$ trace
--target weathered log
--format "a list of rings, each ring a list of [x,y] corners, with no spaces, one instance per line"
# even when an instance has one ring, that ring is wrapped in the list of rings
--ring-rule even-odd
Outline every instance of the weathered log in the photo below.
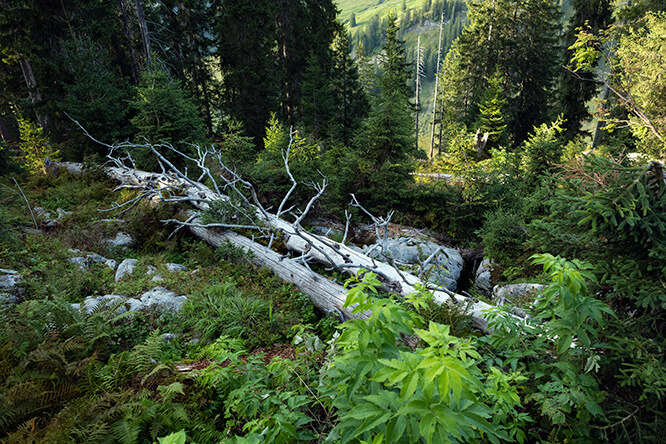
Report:
[[[362,268],[376,272],[386,288],[399,294],[405,296],[416,291],[415,286],[419,284],[428,285],[414,275],[399,271],[396,267],[373,259],[346,246],[326,238],[306,232],[297,224],[292,224],[262,209],[256,208],[256,216],[273,231],[281,233],[287,248],[310,261],[352,274]],[[228,233],[221,234],[205,228],[189,225],[190,230],[207,241],[222,242],[226,237],[235,244],[254,252],[258,260],[276,272],[280,277],[297,285],[301,291],[309,295],[315,305],[326,311],[341,312],[345,297],[342,287],[313,272],[307,267],[286,258],[280,259],[278,254],[260,244],[236,234]],[[178,175],[153,173],[122,167],[108,167],[107,171],[110,176],[124,185],[149,190],[153,195],[166,201],[160,190],[178,190],[196,209],[205,210],[210,202],[221,199],[228,200],[227,196],[216,192],[202,184]],[[489,304],[471,299],[444,289],[433,290],[434,300],[439,303],[469,303],[469,312],[473,319],[475,327],[483,331],[487,328],[485,310],[493,307]],[[65,165],[71,171],[78,170],[77,165]],[[344,316],[349,316],[350,312],[346,311]]]
[[[231,231],[219,232],[200,227],[190,226],[189,229],[195,236],[216,247],[222,246],[226,241],[250,253],[250,259],[254,264],[267,267],[283,280],[294,283],[301,292],[308,295],[315,306],[327,313],[339,316],[344,319],[348,319],[352,317],[365,317],[352,314],[350,309],[343,308],[346,296],[346,291],[344,287],[312,271],[307,267],[287,258],[248,238]]]

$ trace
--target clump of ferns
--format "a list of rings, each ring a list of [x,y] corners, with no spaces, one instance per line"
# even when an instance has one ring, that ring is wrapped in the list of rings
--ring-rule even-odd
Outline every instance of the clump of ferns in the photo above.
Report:
[[[0,432],[7,433],[22,423],[32,418],[46,416],[47,412],[59,409],[66,402],[80,394],[79,382],[85,377],[88,367],[94,356],[87,353],[87,345],[83,338],[72,334],[68,330],[77,320],[77,315],[68,304],[57,301],[29,301],[3,313],[3,327],[0,331],[0,348],[5,352],[0,355],[0,411],[4,412],[0,417]]]

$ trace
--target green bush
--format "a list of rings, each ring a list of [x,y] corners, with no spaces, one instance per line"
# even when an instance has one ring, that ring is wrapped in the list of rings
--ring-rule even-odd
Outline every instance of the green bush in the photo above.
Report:
[[[506,266],[513,264],[518,257],[520,257],[524,250],[523,244],[528,238],[525,221],[516,212],[499,209],[486,215],[485,221],[481,230],[481,235],[485,249],[485,255],[494,259]]]
[[[59,150],[53,147],[43,129],[27,119],[23,118],[18,118],[20,137],[19,147],[21,152],[20,157],[30,172],[35,173],[45,173],[46,169],[45,160],[48,158],[53,161],[59,160]]]

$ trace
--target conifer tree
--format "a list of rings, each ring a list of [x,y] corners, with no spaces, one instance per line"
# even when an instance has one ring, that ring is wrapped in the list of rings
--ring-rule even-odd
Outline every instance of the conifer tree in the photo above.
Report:
[[[332,90],[329,82],[330,74],[323,71],[319,59],[315,54],[311,52],[306,62],[306,67],[301,84],[301,100],[300,109],[301,121],[303,128],[309,136],[315,139],[319,139],[327,136],[333,116],[335,104]]]
[[[348,144],[368,112],[369,103],[364,89],[361,83],[358,66],[351,54],[350,37],[343,27],[339,22],[332,47],[333,66],[332,79],[332,90],[334,94],[335,107],[331,132],[331,136],[336,140]]]
[[[559,9],[553,0],[484,0],[477,3],[468,3],[467,26],[455,43],[447,62],[448,66],[445,72],[452,73],[456,78],[455,82],[446,81],[448,88],[443,88],[451,101],[462,108],[448,114],[461,116],[456,123],[471,126],[477,118],[479,103],[491,74],[497,71],[505,78],[507,130],[514,146],[525,140],[533,127],[549,119],[553,111],[552,90],[555,78],[555,69],[559,64],[557,45],[557,35],[559,20]]]
[[[489,133],[487,147],[499,146],[505,141],[505,133],[506,125],[503,113],[503,108],[506,103],[502,85],[503,81],[502,77],[496,74],[489,81],[489,85],[486,90],[479,106],[479,117],[478,128],[481,134]]]
[[[411,179],[410,172],[412,171],[411,158],[415,154],[415,146],[413,142],[413,130],[414,126],[413,107],[409,101],[412,94],[408,81],[412,78],[409,67],[405,60],[404,42],[398,38],[399,30],[393,10],[389,15],[385,44],[381,53],[379,66],[380,72],[377,82],[379,86],[379,93],[371,98],[372,108],[357,142],[357,146],[362,153],[365,165],[364,180],[366,186],[361,196],[371,202],[380,202],[389,206],[396,203],[399,198],[399,192]]]

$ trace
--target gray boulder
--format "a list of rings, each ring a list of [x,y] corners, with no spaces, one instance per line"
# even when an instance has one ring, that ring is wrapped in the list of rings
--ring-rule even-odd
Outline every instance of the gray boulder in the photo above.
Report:
[[[529,283],[521,283],[519,284],[497,285],[493,288],[492,299],[497,305],[502,305],[506,302],[519,305],[527,299],[534,298],[538,293],[542,292],[545,286],[541,284]]]
[[[491,259],[484,258],[481,263],[477,269],[475,277],[475,285],[479,292],[487,296],[491,294],[493,286],[491,280],[491,274],[497,264]]]
[[[80,304],[73,304],[73,307],[78,309],[80,311],[90,313],[101,304],[103,304],[110,307],[118,304],[115,314],[120,314],[128,311],[125,301],[129,299],[124,296],[110,294],[112,295],[96,296],[92,296],[88,297]],[[74,306],[78,305],[78,307]]]
[[[436,283],[454,291],[457,287],[457,282],[460,277],[464,263],[462,256],[457,250],[441,246],[430,240],[417,238],[411,237],[391,238],[387,239],[385,251],[383,241],[365,248],[364,251],[368,256],[385,261],[389,258],[395,260],[398,265],[412,265],[417,266],[429,259],[434,255],[424,270],[424,275],[428,277],[429,281]]]
[[[115,276],[115,281],[117,282],[121,280],[124,276],[130,275],[134,272],[136,267],[137,259],[126,259],[118,265]]]
[[[17,304],[19,300],[17,296],[9,293],[0,293],[0,305],[3,304]]]
[[[88,262],[86,258],[84,257],[71,257],[73,258],[68,258],[68,262],[77,265],[83,270],[85,270],[88,266]]]
[[[128,247],[134,244],[134,240],[129,234],[122,232],[118,232],[114,239],[108,239],[106,242],[110,248]]]
[[[110,259],[108,259],[96,253],[92,253],[84,257],[79,256],[70,258],[69,257],[68,262],[79,265],[82,270],[84,270],[94,263],[104,263],[108,268],[115,269],[117,265],[117,261]],[[80,250],[74,249],[68,250],[73,253],[80,253]]]
[[[21,282],[21,278],[20,274],[16,271],[8,269],[0,269],[0,289],[9,290],[15,287],[19,283]]]
[[[174,292],[158,286],[140,296],[140,300],[145,307],[148,308],[155,306],[172,311],[176,311],[180,310],[187,299],[187,296],[180,296]]]
[[[168,263],[165,265],[168,272],[188,271],[190,270],[186,267],[180,264],[174,263]]]

